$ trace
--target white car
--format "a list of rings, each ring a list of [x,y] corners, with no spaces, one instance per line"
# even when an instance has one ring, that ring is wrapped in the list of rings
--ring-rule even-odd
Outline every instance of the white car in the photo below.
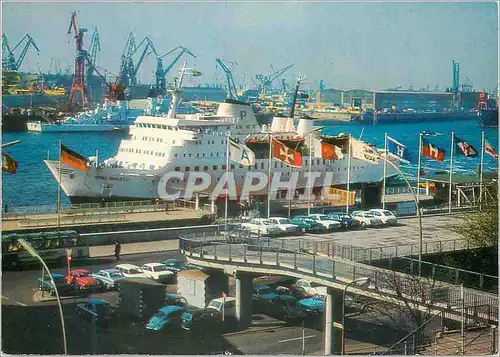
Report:
[[[143,278],[149,278],[138,266],[130,264],[120,264],[116,266],[116,268],[122,275],[126,277]]]
[[[295,284],[295,286],[302,288],[307,293],[314,296],[319,296],[323,297],[327,295],[327,288],[311,282],[307,280],[303,279],[298,279]],[[346,295],[345,296],[345,300],[344,302],[346,307],[349,307],[353,305],[353,300],[350,296]]]
[[[247,229],[252,233],[260,235],[267,235],[272,236],[279,235],[281,232],[280,228],[269,219],[259,218],[254,218],[248,223],[242,223],[241,226]]]
[[[376,217],[375,216],[372,212],[366,211],[355,211],[351,213],[351,217],[359,222],[360,222],[361,227],[378,227],[383,226],[383,224],[382,220]]]
[[[147,263],[142,266],[141,269],[143,272],[145,274],[150,278],[156,281],[164,281],[170,279],[174,274],[173,272],[169,271],[166,265],[161,263]]]
[[[319,223],[329,230],[341,229],[341,223],[338,221],[332,219],[326,215],[324,214],[310,214],[308,217]]]
[[[236,298],[234,297],[227,297],[223,298],[218,298],[214,299],[208,304],[206,308],[214,310],[221,314],[222,314],[222,310],[224,309],[224,313],[225,317],[234,316],[236,315]]]
[[[375,217],[380,219],[385,225],[397,225],[397,217],[390,210],[380,209],[370,209],[369,213],[370,212],[373,213]]]
[[[278,217],[273,217],[269,218],[269,220],[279,227],[281,231],[281,233],[287,233],[291,234],[296,233],[299,231],[299,227],[297,225],[290,223],[290,220],[286,218]]]

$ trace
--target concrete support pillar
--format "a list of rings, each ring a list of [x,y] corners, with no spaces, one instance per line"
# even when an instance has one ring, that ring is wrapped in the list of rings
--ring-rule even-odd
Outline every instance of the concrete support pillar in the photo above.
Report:
[[[216,212],[215,200],[212,200],[210,201],[211,205],[211,214],[215,214]]]
[[[325,320],[325,355],[330,355],[334,354],[336,355],[341,354],[342,348],[342,330],[340,327],[343,321],[342,314],[343,306],[343,291],[329,288],[328,287],[326,299]]]
[[[236,318],[238,322],[239,328],[243,329],[249,327],[252,321],[252,304],[253,282],[253,278],[251,274],[240,272],[235,273],[236,284],[235,288],[236,292]]]
[[[200,209],[199,204],[200,206],[200,200],[199,193],[195,193],[194,196],[195,194],[195,210],[199,210]]]

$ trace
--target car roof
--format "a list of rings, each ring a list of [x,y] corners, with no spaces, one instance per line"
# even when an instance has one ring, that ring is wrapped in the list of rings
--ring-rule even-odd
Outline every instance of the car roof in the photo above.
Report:
[[[119,273],[119,270],[115,269],[103,269],[101,270],[100,271],[100,272],[115,273]]]
[[[134,269],[139,268],[138,266],[131,264],[118,264],[120,265],[116,265],[116,269],[117,268],[129,269],[134,268]]]
[[[85,269],[74,269],[73,271],[72,269],[70,273],[74,273],[78,274],[85,273],[89,273],[91,272]]]
[[[271,217],[268,219],[275,219],[279,220],[284,219],[288,220],[288,218],[282,217]]]
[[[236,301],[236,298],[234,297],[230,297],[222,298],[222,297],[220,298],[212,299],[211,302],[215,301],[218,302],[223,302],[225,298],[225,302]]]
[[[185,310],[184,307],[182,307],[175,305],[167,305],[163,307],[158,310],[161,311],[168,315],[169,314],[176,311],[181,311]]]
[[[182,295],[174,294],[166,294],[166,298],[173,298],[171,299],[175,298],[179,298],[183,296]]]
[[[88,304],[97,305],[109,305],[109,302],[103,299],[92,299],[87,301]]]
[[[52,274],[52,277],[55,279],[59,279],[65,277],[63,274],[59,274],[56,273]],[[48,274],[45,275],[48,276]]]
[[[166,264],[155,262],[153,263],[149,263],[143,264],[143,266],[147,266],[151,267],[158,266],[163,266]]]
[[[298,215],[296,216],[295,216],[291,219],[298,218],[308,218],[304,215]]]
[[[261,289],[270,289],[272,288],[268,285],[262,284],[256,284],[258,285],[254,285],[254,289],[260,290]]]

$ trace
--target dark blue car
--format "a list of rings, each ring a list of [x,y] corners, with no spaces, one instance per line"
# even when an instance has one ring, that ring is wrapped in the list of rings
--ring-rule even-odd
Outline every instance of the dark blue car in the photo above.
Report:
[[[356,220],[352,218],[349,214],[341,212],[327,212],[329,213],[325,213],[328,217],[341,223],[341,228],[344,229],[349,229],[358,228],[360,227],[360,223]]]

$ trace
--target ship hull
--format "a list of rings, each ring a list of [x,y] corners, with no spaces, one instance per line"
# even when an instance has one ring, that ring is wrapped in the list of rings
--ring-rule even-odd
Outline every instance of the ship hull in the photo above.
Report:
[[[438,112],[436,113],[378,113],[374,115],[373,113],[365,113],[356,120],[362,123],[392,124],[405,123],[428,122],[441,122],[463,120],[471,120],[476,118],[477,114],[476,112],[465,112],[461,113],[453,112]]]
[[[332,112],[327,112],[307,111],[302,112],[314,120],[319,121],[330,121],[346,123],[346,122],[350,122],[356,118],[360,114],[358,113]]]
[[[129,125],[121,125],[99,124],[49,124],[38,122],[30,122],[32,121],[26,123],[27,129],[28,131],[37,132],[115,132],[126,131]]]
[[[478,118],[479,126],[484,127],[498,127],[499,118],[498,113],[498,109],[482,109],[478,111]]]
[[[175,171],[179,163],[172,163],[159,170],[146,170],[90,166],[87,171],[76,170],[62,163],[61,168],[61,186],[64,192],[72,202],[79,203],[130,200],[164,199],[161,193],[166,191],[157,185],[162,184],[169,193],[179,192],[182,196],[182,184],[173,179],[164,183],[161,179],[165,174]],[[347,176],[346,159],[335,161],[328,165],[322,164],[322,159],[314,159],[311,171],[321,173],[315,182],[315,188],[320,188],[326,186],[341,187],[345,188]],[[379,183],[383,180],[383,162],[376,164],[371,164],[352,158],[351,163],[350,183],[354,186],[360,184]],[[277,179],[281,182],[287,182],[290,177],[290,167],[273,161],[272,166],[272,177],[280,175]],[[219,170],[211,170],[207,172],[211,177],[211,185],[199,195],[203,196],[209,196],[225,172],[220,164]],[[248,168],[238,168],[237,164],[233,171],[237,195],[240,194]],[[307,164],[300,169],[292,170],[299,173],[296,189],[300,190],[307,188]],[[55,179],[59,182],[59,161],[45,161]],[[267,171],[267,159],[257,159],[256,164],[264,175]],[[252,196],[267,196],[267,187],[251,193]],[[388,166],[387,177],[395,176],[397,172]],[[280,185],[280,191],[286,191],[288,185]]]

